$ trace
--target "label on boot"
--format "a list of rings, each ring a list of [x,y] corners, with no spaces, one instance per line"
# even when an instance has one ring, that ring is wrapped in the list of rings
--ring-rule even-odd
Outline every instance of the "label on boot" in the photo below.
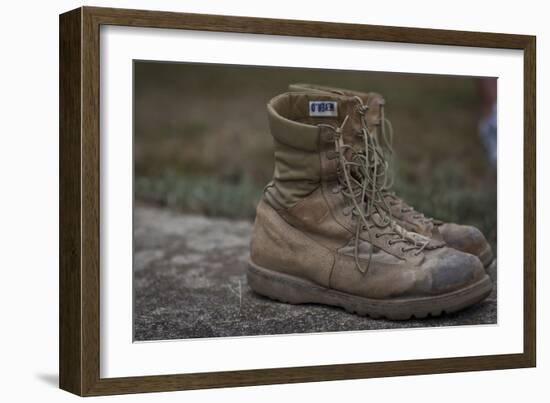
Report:
[[[309,101],[309,116],[314,117],[338,117],[337,106],[337,102],[333,101]]]

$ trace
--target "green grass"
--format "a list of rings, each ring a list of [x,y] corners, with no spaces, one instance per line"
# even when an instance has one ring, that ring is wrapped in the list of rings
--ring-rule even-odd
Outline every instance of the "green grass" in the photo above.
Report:
[[[209,216],[215,216],[252,219],[255,214],[255,207],[262,194],[262,188],[254,184],[247,176],[236,182],[224,182],[212,177],[182,177],[170,173],[165,175],[156,177],[137,177],[135,183],[135,196],[140,201],[155,204],[187,212]]]

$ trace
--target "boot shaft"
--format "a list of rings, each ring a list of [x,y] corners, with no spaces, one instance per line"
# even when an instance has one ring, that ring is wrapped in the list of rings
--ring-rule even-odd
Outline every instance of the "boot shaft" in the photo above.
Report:
[[[335,151],[334,134],[339,129],[344,143],[349,144],[358,143],[357,133],[361,130],[361,101],[355,98],[336,94],[319,94],[293,92],[280,95],[272,99],[267,105],[269,124],[274,143],[275,166],[273,180],[266,188],[266,198],[273,207],[289,208],[317,189],[322,181],[335,181],[338,160]]]

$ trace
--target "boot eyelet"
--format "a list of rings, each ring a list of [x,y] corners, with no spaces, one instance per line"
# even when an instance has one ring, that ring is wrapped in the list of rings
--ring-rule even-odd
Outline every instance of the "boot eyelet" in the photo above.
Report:
[[[332,188],[332,193],[335,194],[339,193],[340,192],[340,188],[337,186],[336,186]]]

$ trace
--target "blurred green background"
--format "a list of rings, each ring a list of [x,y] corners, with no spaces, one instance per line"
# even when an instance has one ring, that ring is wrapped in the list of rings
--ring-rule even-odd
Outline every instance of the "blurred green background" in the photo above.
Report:
[[[134,140],[135,199],[139,203],[153,204],[196,214],[252,219],[263,188],[270,179],[273,171],[272,141],[269,133],[265,105],[272,97],[286,91],[289,83],[304,82],[382,93],[386,99],[386,115],[394,125],[395,173],[395,191],[408,202],[426,214],[443,220],[475,225],[482,229],[494,247],[496,242],[496,172],[487,157],[478,133],[478,127],[481,111],[480,78],[466,77],[266,67],[135,61],[134,66]]]

